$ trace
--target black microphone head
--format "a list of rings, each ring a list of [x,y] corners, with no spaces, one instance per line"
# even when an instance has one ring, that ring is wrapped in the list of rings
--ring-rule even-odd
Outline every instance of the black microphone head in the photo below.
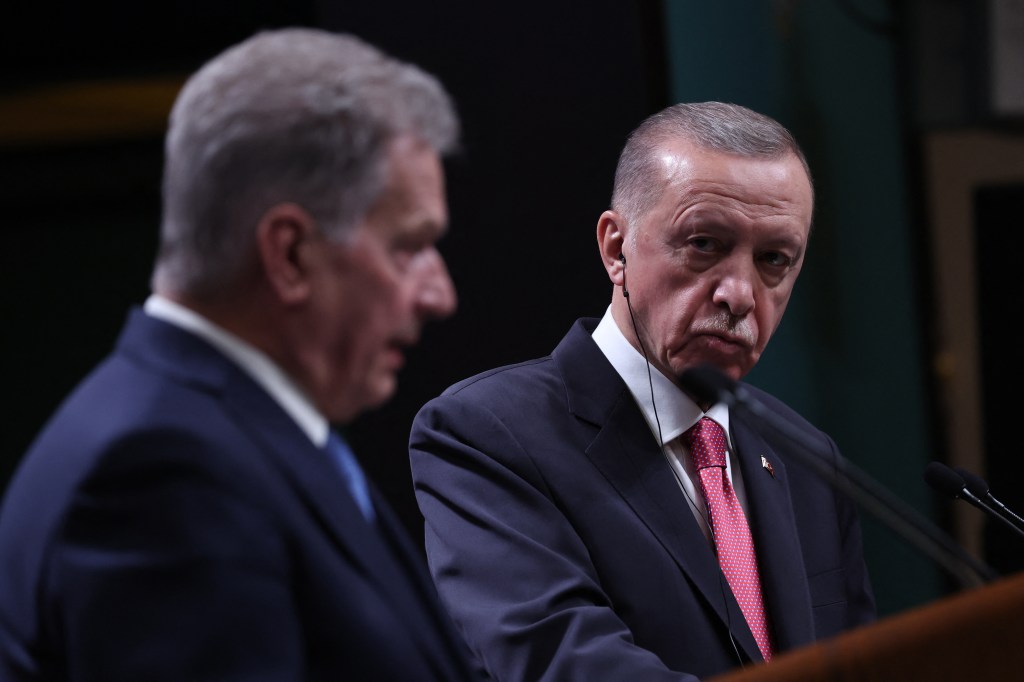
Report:
[[[711,404],[721,401],[731,406],[735,401],[736,382],[710,364],[704,364],[685,370],[679,378],[681,386],[694,396],[698,402]]]
[[[960,475],[965,483],[968,490],[979,498],[983,498],[987,497],[990,491],[989,484],[981,477],[961,467],[954,467],[954,471]]]
[[[961,497],[962,492],[966,486],[964,479],[946,465],[939,462],[932,461],[926,467],[924,473],[924,479],[932,488],[941,493],[955,499]]]

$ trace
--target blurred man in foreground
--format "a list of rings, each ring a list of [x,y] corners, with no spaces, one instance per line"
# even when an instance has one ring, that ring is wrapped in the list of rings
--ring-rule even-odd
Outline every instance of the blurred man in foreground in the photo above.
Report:
[[[343,424],[391,397],[406,348],[417,342],[425,321],[453,313],[455,290],[435,245],[447,226],[441,155],[454,148],[458,119],[440,83],[412,65],[400,63],[354,37],[301,28],[260,33],[214,58],[189,80],[175,103],[167,136],[161,239],[149,300],[131,314],[113,352],[70,395],[33,443],[8,489],[0,515],[0,678],[6,681],[71,679],[104,681],[205,680],[469,680],[461,643],[438,604],[427,574],[395,518],[331,424]]]

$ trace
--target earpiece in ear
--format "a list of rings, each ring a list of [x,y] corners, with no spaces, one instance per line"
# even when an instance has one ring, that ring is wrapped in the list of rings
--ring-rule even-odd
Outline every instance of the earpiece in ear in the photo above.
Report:
[[[629,294],[626,286],[625,273],[626,259],[623,253],[620,253],[619,259],[623,265],[623,286],[622,284],[623,294],[624,298],[629,298]]]

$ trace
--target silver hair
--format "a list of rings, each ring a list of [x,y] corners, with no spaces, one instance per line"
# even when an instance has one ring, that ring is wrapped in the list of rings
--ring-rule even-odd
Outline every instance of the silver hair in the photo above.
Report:
[[[810,182],[811,174],[805,155],[790,132],[774,119],[739,105],[717,102],[675,104],[648,117],[629,136],[619,159],[615,175],[611,207],[632,224],[646,214],[658,201],[663,191],[663,184],[657,160],[657,153],[661,145],[673,140],[685,139],[705,149],[742,156],[776,160],[792,153],[800,160]]]
[[[270,207],[291,201],[305,208],[325,233],[340,239],[366,214],[385,184],[387,144],[397,136],[410,134],[444,155],[455,149],[460,125],[451,99],[437,79],[414,65],[397,60],[354,36],[306,28],[288,28],[259,33],[210,60],[186,82],[172,109],[166,140],[160,246],[152,286],[203,296],[226,286],[255,259],[255,224]]]

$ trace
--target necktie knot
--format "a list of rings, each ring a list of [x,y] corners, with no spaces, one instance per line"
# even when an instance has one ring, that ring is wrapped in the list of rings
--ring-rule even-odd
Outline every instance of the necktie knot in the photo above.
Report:
[[[726,440],[724,429],[716,422],[708,417],[703,417],[695,425],[685,432],[684,436],[688,441],[694,466],[698,471],[708,467],[726,467]]]

